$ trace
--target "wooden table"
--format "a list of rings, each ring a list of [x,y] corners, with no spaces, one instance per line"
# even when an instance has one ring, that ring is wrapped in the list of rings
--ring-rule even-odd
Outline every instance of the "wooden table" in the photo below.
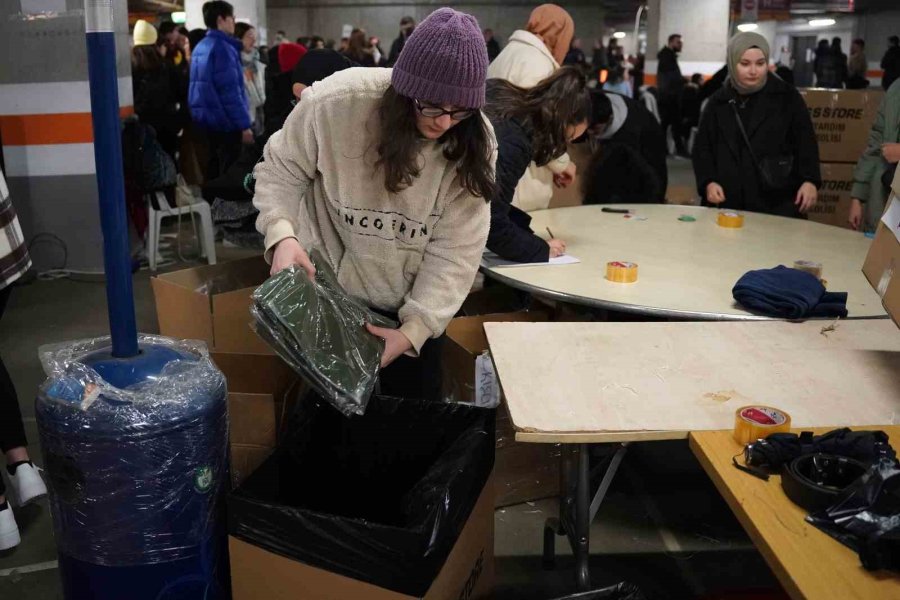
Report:
[[[731,429],[736,408],[749,404],[770,404],[790,412],[798,426],[831,427],[900,422],[900,336],[891,320],[842,320],[834,325],[824,322],[558,323],[486,323],[484,328],[518,442],[575,444],[578,463],[565,471],[573,480],[560,504],[560,517],[546,522],[544,556],[547,563],[553,562],[556,535],[567,535],[577,561],[576,581],[580,590],[590,589],[589,556],[589,528],[630,442],[685,438],[693,431]],[[619,443],[596,493],[591,491],[588,443]]]
[[[750,314],[735,303],[731,291],[738,279],[747,271],[784,265],[791,266],[796,259],[822,262],[829,290],[849,292],[848,309],[851,318],[885,317],[881,301],[860,271],[871,242],[862,233],[802,220],[745,212],[745,226],[740,229],[723,229],[716,224],[717,210],[699,207],[664,205],[620,205],[616,208],[629,208],[648,220],[625,219],[622,214],[603,213],[600,206],[581,206],[532,212],[532,230],[547,238],[546,227],[567,243],[568,251],[582,263],[570,265],[482,269],[487,276],[542,298],[624,312],[686,320],[759,320],[766,318]],[[639,264],[639,282],[632,284],[615,284],[604,279],[607,261],[632,261]],[[678,221],[680,215],[691,215],[696,222]]]
[[[763,481],[738,470],[731,464],[731,458],[743,449],[733,440],[731,431],[693,432],[690,437],[690,447],[783,586],[794,599],[886,600],[900,598],[900,575],[887,572],[868,572],[862,566],[856,553],[805,521],[806,511],[790,501],[782,490],[779,475]],[[895,448],[900,442],[900,425],[869,427],[864,429],[881,429],[887,432]],[[818,434],[828,432],[830,428],[815,429]]]

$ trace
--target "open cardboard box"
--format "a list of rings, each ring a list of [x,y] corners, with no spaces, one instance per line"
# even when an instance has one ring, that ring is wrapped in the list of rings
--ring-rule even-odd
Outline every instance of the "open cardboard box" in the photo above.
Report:
[[[881,297],[885,310],[900,327],[900,197],[897,193],[900,188],[900,170],[893,183],[894,192],[889,201],[888,207],[877,227],[876,234],[863,267],[863,272],[873,287]]]
[[[273,355],[274,351],[250,329],[251,316],[249,312],[252,292],[268,278],[270,268],[263,258],[259,256],[220,264],[197,267],[155,276],[151,281],[156,303],[160,331],[162,335],[182,339],[196,339],[205,341],[211,351]]]
[[[496,499],[495,506],[501,507],[559,495],[561,451],[559,445],[549,444],[519,443],[515,441],[515,432],[505,407],[500,406],[497,411],[496,428],[496,448],[494,478]],[[452,401],[478,404],[484,394],[475,386],[478,358],[489,349],[483,326],[485,322],[541,322],[549,320],[544,312],[517,312],[454,318],[448,326],[442,366],[443,372],[444,397]]]
[[[354,599],[377,600],[480,600],[492,597],[494,581],[493,549],[494,545],[494,504],[492,478],[489,478],[454,546],[430,588],[424,596],[416,597],[389,590],[372,584],[314,567],[268,551],[243,541],[233,536],[229,536],[229,546],[233,600],[349,600]]]
[[[274,450],[280,437],[287,417],[304,390],[302,381],[278,356],[214,353],[210,357],[226,377],[228,393],[229,435],[232,485],[237,486],[262,464]]]

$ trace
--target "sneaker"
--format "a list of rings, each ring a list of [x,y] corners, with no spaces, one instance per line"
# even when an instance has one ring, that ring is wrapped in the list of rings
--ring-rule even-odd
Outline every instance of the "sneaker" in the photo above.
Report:
[[[21,540],[18,527],[14,517],[13,512],[6,501],[2,504],[0,504],[0,551],[11,549],[19,544]]]
[[[43,481],[37,468],[36,469],[30,461],[8,466],[7,470],[15,501],[17,506],[22,507],[30,503],[47,495],[47,489]]]

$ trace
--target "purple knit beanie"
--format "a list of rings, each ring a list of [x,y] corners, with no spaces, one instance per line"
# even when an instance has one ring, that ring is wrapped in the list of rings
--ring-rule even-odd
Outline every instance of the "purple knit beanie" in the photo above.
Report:
[[[448,8],[440,8],[427,17],[415,30],[406,42],[392,72],[392,85],[397,92],[404,96],[440,105],[452,105],[465,108],[481,108],[485,102],[485,84],[488,60],[485,42],[478,23],[473,16]]]

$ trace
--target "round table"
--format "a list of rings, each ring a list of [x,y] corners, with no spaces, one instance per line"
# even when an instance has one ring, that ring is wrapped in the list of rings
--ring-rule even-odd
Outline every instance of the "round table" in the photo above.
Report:
[[[848,292],[849,318],[874,318],[886,316],[880,299],[861,271],[871,241],[861,233],[808,221],[747,212],[741,229],[730,229],[717,226],[717,210],[698,206],[643,205],[606,205],[610,208],[627,208],[633,210],[632,219],[621,214],[604,213],[598,205],[543,210],[532,213],[532,229],[546,239],[548,227],[554,235],[566,241],[568,253],[582,261],[578,264],[481,268],[488,277],[541,298],[605,309],[656,317],[695,320],[759,320],[768,319],[745,311],[733,300],[732,287],[746,271],[792,265],[796,259],[823,263],[823,275],[829,290]],[[639,263],[639,281],[631,284],[612,283],[604,278],[608,261],[629,261]],[[678,220],[683,214],[695,218],[693,222]]]

